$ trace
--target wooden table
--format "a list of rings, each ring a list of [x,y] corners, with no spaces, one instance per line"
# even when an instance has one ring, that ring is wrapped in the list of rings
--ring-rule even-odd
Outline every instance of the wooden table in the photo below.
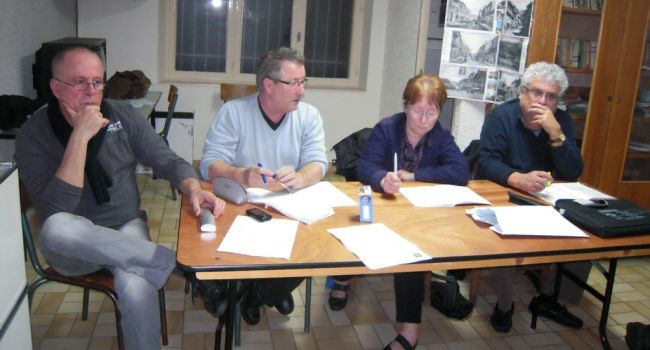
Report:
[[[202,239],[197,219],[193,216],[184,197],[181,211],[177,255],[177,262],[182,269],[197,272],[198,279],[221,279],[234,280],[258,278],[372,274],[469,268],[482,268],[603,259],[610,259],[610,270],[606,272],[607,286],[601,299],[604,303],[601,316],[600,332],[603,345],[608,347],[605,331],[616,267],[617,258],[650,255],[650,236],[640,236],[610,239],[604,239],[591,235],[586,238],[503,237],[489,230],[488,225],[477,223],[464,213],[468,206],[449,208],[416,208],[411,206],[402,195],[384,196],[373,193],[374,222],[383,223],[433,257],[430,261],[375,270],[370,270],[326,230],[330,228],[358,225],[358,206],[335,208],[335,215],[311,225],[299,224],[291,259],[263,258],[215,251],[235,218],[254,205],[248,204],[240,206],[229,204],[224,215],[217,220],[217,238]],[[468,186],[495,205],[512,205],[508,200],[507,189],[486,180],[479,180],[470,182]],[[355,200],[360,184],[355,182],[332,183]],[[227,319],[226,349],[231,345],[232,319]],[[284,216],[269,208],[273,216],[279,218]],[[210,189],[210,183],[203,183],[206,189]],[[425,185],[415,183],[408,186]],[[591,293],[596,291],[587,289]]]

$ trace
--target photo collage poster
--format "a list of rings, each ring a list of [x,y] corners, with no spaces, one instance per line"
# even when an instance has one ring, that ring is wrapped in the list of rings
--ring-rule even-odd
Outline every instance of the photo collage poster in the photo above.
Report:
[[[518,96],[520,82],[525,66],[532,19],[534,0],[448,0],[447,5],[441,57],[440,76],[446,85],[449,97],[496,103],[508,101]]]

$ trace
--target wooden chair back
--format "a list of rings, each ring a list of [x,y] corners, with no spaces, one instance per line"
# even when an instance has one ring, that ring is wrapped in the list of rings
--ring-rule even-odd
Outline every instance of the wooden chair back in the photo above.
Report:
[[[223,83],[225,84],[221,84],[220,96],[222,101],[225,102],[234,99],[252,94],[257,92],[257,85],[233,84],[229,84]]]

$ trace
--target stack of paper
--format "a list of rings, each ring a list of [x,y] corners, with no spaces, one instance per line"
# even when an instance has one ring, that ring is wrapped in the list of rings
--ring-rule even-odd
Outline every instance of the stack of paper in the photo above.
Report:
[[[579,237],[588,237],[588,235],[563,217],[553,207],[547,206],[505,206],[503,207],[490,207],[469,209],[466,211],[474,220],[490,224],[493,231],[503,235],[534,236]]]
[[[237,216],[234,221],[217,250],[221,252],[228,252],[254,256],[282,258],[289,260],[294,243],[298,222],[294,220],[280,219],[274,219],[264,222],[259,222],[247,216]]]
[[[415,207],[451,207],[463,204],[492,204],[469,188],[464,186],[446,185],[436,185],[432,186],[404,187],[399,190]]]
[[[338,239],[370,269],[377,269],[397,265],[432,259],[419,248],[399,235],[383,224],[378,223],[376,224],[353,226],[340,228],[328,229],[328,231]]]
[[[247,189],[249,203],[264,204],[272,207],[284,215],[308,224],[321,220],[334,214],[333,207],[348,206],[356,206],[356,202],[339,190],[329,182],[320,182],[310,186],[290,193],[282,192],[272,192],[265,189],[257,188],[251,188]]]
[[[590,187],[584,185],[578,182],[574,182],[572,183],[554,183],[550,186],[546,187],[543,191],[531,193],[534,195],[554,205],[557,200],[562,199],[573,199],[577,202],[585,205],[594,204],[590,202],[594,199],[613,199],[615,198]]]

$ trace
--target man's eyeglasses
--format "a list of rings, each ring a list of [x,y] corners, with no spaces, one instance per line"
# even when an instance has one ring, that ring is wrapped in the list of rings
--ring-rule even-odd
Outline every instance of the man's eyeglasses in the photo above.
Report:
[[[557,103],[560,98],[560,96],[556,94],[545,92],[541,90],[537,89],[531,89],[526,86],[522,86],[522,88],[527,94],[530,98],[536,100],[541,100],[545,95],[546,97],[546,101],[553,104]]]
[[[433,110],[426,111],[417,109],[413,109],[409,108],[409,112],[413,115],[420,118],[424,116],[427,118],[432,118],[438,115],[438,113],[439,113],[437,109]]]
[[[90,85],[97,91],[101,91],[105,88],[105,83],[102,79],[97,79],[90,82],[84,80],[80,80],[69,82],[64,81],[57,78],[52,78],[55,80],[72,87],[74,89],[80,91],[85,91]]]
[[[280,79],[273,78],[269,77],[272,81],[282,83],[286,85],[291,88],[296,88],[300,86],[304,86],[307,84],[308,80],[309,79],[305,78],[301,80],[287,81]]]

